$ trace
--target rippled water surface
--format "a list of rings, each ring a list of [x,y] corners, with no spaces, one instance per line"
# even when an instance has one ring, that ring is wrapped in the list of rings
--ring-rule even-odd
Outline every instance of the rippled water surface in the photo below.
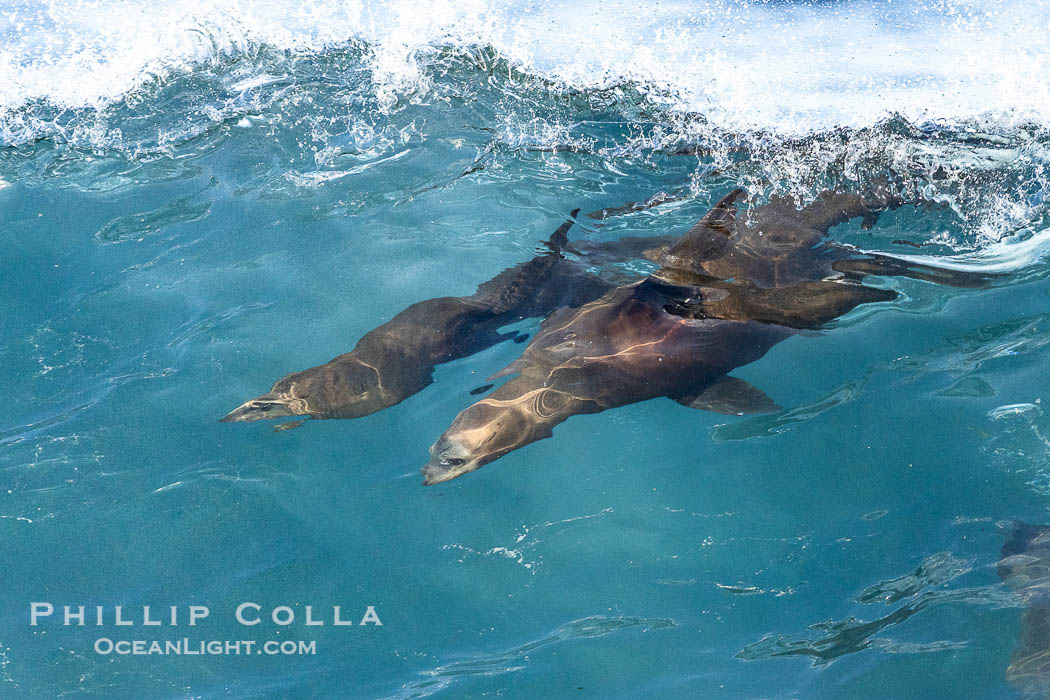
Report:
[[[203,3],[0,4],[0,538],[0,697],[136,697],[1013,697],[1004,673],[1019,637],[1022,604],[996,572],[1006,522],[1050,523],[1050,284],[1047,273],[1050,142],[1046,8],[1036,3],[978,2],[668,2],[640,18],[628,3]],[[902,293],[898,301],[863,306],[820,332],[795,336],[736,372],[785,407],[774,414],[734,417],[693,410],[663,398],[569,420],[543,439],[458,480],[424,489],[419,473],[431,444],[488,378],[524,349],[511,341],[436,368],[434,385],[393,407],[359,420],[310,421],[296,430],[272,431],[273,423],[219,424],[219,417],[290,372],[327,362],[414,301],[469,293],[502,270],[530,258],[569,212],[665,200],[599,220],[581,215],[570,240],[682,234],[731,188],[746,187],[752,206],[784,193],[805,204],[824,189],[854,190],[890,171],[911,204],[881,217],[870,232],[856,221],[831,229],[834,240],[946,267],[999,275],[989,289],[964,289],[887,276],[873,282]],[[97,639],[316,640],[314,656],[139,656],[95,653]],[[211,615],[197,625],[142,627],[142,607],[208,605]],[[332,605],[356,622],[372,604],[383,626],[332,626]],[[262,624],[242,627],[232,613],[245,600],[262,606]],[[62,626],[61,605],[88,606],[87,626]],[[57,614],[31,627],[30,602],[51,601]],[[284,604],[298,615],[291,626],[272,625],[266,612]],[[112,624],[117,604],[138,621],[129,628]],[[653,269],[638,259],[622,263],[625,276]],[[303,625],[307,604],[327,623]],[[539,330],[537,318],[514,326],[523,335]],[[103,627],[91,625],[97,605],[108,611]]]

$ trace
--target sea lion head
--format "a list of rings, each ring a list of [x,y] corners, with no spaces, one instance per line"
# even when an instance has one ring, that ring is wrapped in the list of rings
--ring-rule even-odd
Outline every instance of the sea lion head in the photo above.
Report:
[[[453,479],[461,475],[479,468],[494,458],[485,459],[486,455],[477,454],[471,446],[456,436],[449,436],[446,432],[430,449],[431,457],[421,471],[424,478],[424,485],[431,485]]]
[[[425,486],[447,481],[479,468],[524,445],[551,436],[553,426],[568,417],[572,399],[566,393],[550,388],[538,388],[513,398],[503,399],[493,395],[463,410],[430,449],[430,459],[422,470]]]
[[[302,415],[301,411],[296,410],[289,399],[280,397],[272,392],[268,393],[246,402],[226,415],[220,421],[225,422],[252,421],[298,415]]]
[[[385,390],[380,379],[378,370],[353,357],[352,353],[324,365],[288,375],[274,384],[270,391],[243,404],[223,418],[221,422],[250,421],[300,415],[307,415],[317,418],[356,418],[368,415],[398,402],[401,396],[397,391],[391,393]],[[390,377],[392,383],[398,377]]]

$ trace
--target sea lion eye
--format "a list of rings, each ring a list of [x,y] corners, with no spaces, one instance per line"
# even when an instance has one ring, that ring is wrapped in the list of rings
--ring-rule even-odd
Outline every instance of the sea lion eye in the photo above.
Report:
[[[443,460],[443,464],[449,466],[455,467],[463,465],[467,460],[460,458],[447,458]]]

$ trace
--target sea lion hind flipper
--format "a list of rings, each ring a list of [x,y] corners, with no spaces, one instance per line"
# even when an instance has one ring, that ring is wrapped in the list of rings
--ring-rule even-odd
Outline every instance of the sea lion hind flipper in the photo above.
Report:
[[[573,268],[572,263],[565,258],[565,253],[578,254],[576,250],[568,245],[567,234],[580,210],[575,208],[567,221],[560,226],[543,245],[545,249],[530,261],[508,268],[492,279],[482,283],[471,297],[461,298],[469,305],[480,305],[478,310],[481,315],[498,315],[517,311],[521,318],[547,313],[546,305],[540,301],[541,312],[537,311],[537,298],[546,291],[548,298],[553,293],[549,290],[558,289],[554,297],[564,296],[559,292],[566,285],[555,283],[574,277],[569,273]],[[605,292],[602,288],[598,294],[584,294],[587,299]],[[573,288],[571,293],[578,293],[579,289]],[[585,275],[576,275],[580,280]]]
[[[693,393],[671,398],[688,407],[730,415],[739,415],[776,412],[783,408],[762,391],[744,380],[726,375],[697,393]]]

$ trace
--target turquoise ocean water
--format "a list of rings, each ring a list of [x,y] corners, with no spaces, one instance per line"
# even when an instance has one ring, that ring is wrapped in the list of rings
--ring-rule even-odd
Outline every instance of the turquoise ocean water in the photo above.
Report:
[[[1050,130],[1045,6],[1004,2],[665,2],[643,11],[627,3],[382,3],[26,4],[1,2],[0,19],[0,697],[712,697],[1015,697],[1004,673],[1019,637],[1022,606],[996,575],[1005,522],[1050,523],[1050,278],[1048,274]],[[525,347],[508,342],[437,368],[434,384],[398,405],[362,419],[317,421],[276,433],[272,423],[220,424],[217,419],[285,374],[326,362],[413,302],[468,293],[503,269],[528,259],[573,208],[589,211],[671,193],[675,201],[600,221],[582,217],[569,239],[682,234],[726,191],[743,185],[757,205],[779,192],[807,203],[823,188],[852,189],[891,168],[915,201],[864,232],[856,222],[832,229],[835,240],[1001,277],[991,289],[961,289],[890,277],[872,281],[902,292],[897,302],[864,306],[821,332],[791,338],[737,372],[786,408],[777,414],[731,418],[658,399],[568,421],[545,439],[450,483],[424,488],[419,473],[429,447],[484,382]],[[98,640],[315,641],[313,655],[128,655],[96,652]],[[260,605],[260,625],[239,625],[233,611],[244,601]],[[86,606],[86,626],[62,625],[62,605]],[[177,605],[178,625],[143,626],[143,605],[163,619]],[[50,602],[56,614],[30,625],[31,602]],[[294,623],[274,625],[268,611],[291,607]],[[189,627],[191,605],[208,606],[209,617]],[[371,605],[383,625],[356,625]],[[355,625],[332,625],[334,605]],[[645,261],[628,261],[624,272],[651,270]],[[528,335],[540,328],[536,318],[515,326]],[[306,605],[326,624],[304,625]],[[114,605],[136,624],[116,626]]]

